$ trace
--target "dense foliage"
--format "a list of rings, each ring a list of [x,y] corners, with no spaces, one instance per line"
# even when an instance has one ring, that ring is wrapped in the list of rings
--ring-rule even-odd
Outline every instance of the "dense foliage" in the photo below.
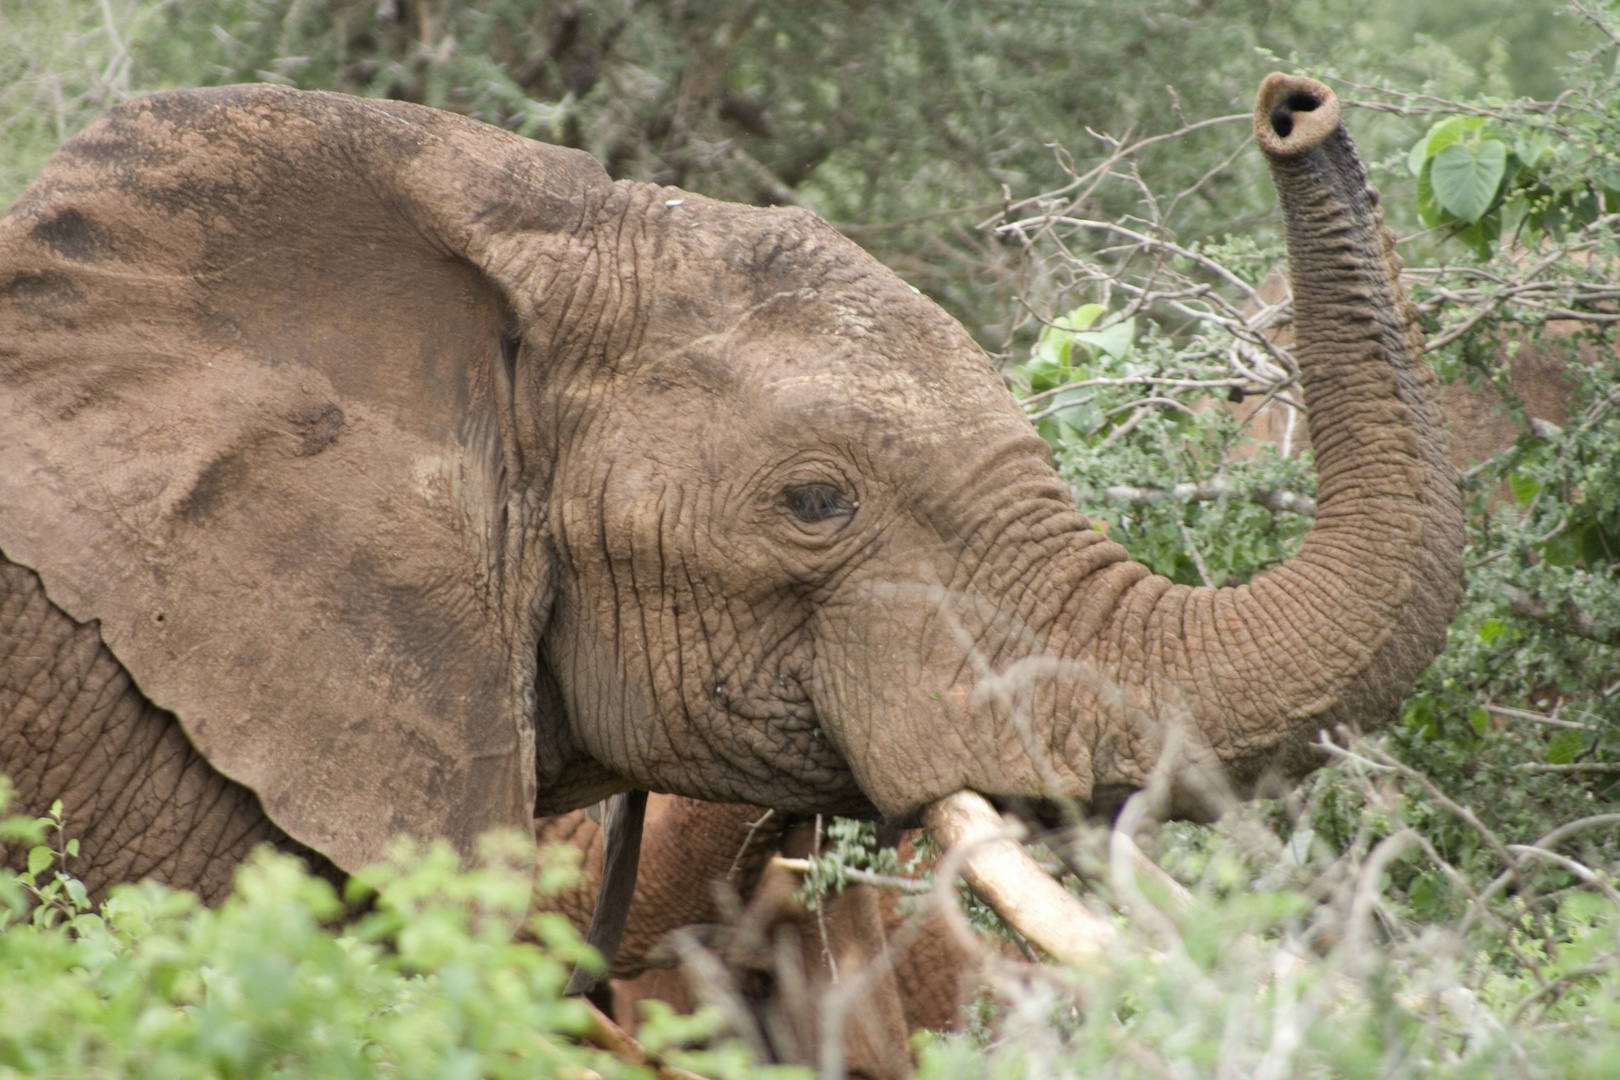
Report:
[[[557,4],[496,0],[227,0],[214,4],[19,0],[0,9],[0,58],[0,201],[13,198],[54,147],[112,102],[145,89],[260,79],[418,100],[592,151],[617,175],[681,184],[722,198],[810,205],[961,317],[1005,368],[1086,513],[1156,570],[1184,583],[1239,583],[1288,556],[1309,524],[1315,493],[1289,346],[1284,261],[1258,155],[1248,148],[1247,106],[1260,73],[1280,65],[1335,79],[1404,254],[1441,382],[1510,418],[1514,434],[1469,471],[1469,588],[1446,648],[1395,721],[1366,743],[1342,733],[1323,770],[1290,796],[1235,810],[1216,827],[1130,822],[1138,841],[1195,894],[1188,909],[1109,871],[1106,828],[1046,838],[1078,890],[1124,914],[1118,953],[1096,972],[1005,968],[970,1033],[923,1046],[923,1075],[1274,1076],[1610,1076],[1620,1067],[1620,815],[1620,356],[1613,341],[1620,251],[1620,21],[1608,5],[1578,4],[1559,14],[1526,2],[1324,4],[1023,2],[895,4],[730,0]],[[381,898],[347,923],[337,894],[281,859],[258,859],[219,912],[150,885],[126,889],[95,910],[71,880],[71,840],[15,820],[2,827],[39,851],[30,876],[0,884],[0,1072],[239,1076],[279,1073],[497,1075],[619,1066],[568,1041],[584,1021],[556,992],[579,945],[553,922],[515,939],[527,871],[508,852],[463,878],[435,851],[366,880]],[[848,866],[895,874],[869,828],[840,824],[820,881],[843,882]],[[705,1033],[663,1017],[643,1033],[660,1046]],[[735,1048],[691,1064],[717,1074],[743,1069]],[[1533,380],[1548,378],[1568,407],[1548,416]]]
[[[0,165],[0,203],[9,202],[59,142],[112,103],[140,90],[258,80],[394,97],[459,111],[531,136],[588,149],[616,176],[676,184],[723,199],[807,205],[838,224],[958,317],[994,350],[1024,321],[1019,249],[975,228],[1005,202],[1061,183],[1064,159],[1086,162],[1103,152],[1089,131],[1148,137],[1212,116],[1247,113],[1256,81],[1283,55],[1354,57],[1411,85],[1551,95],[1564,53],[1584,37],[1574,20],[1554,20],[1555,1],[1473,0],[1456,11],[1424,13],[1398,0],[1338,0],[1304,9],[1257,0],[1162,0],[1115,6],[1088,0],[992,0],[980,3],[748,0],[545,2],[518,0],[225,0],[204,4],[135,0],[12,0],[0,12],[0,39],[20,44],[0,55],[0,124],[8,145]],[[1205,184],[1179,211],[1184,238],[1250,230],[1271,214],[1262,170],[1252,155]],[[1162,185],[1180,190],[1246,141],[1242,128],[1198,129],[1147,160]],[[1539,21],[1511,52],[1478,26]],[[1101,210],[1112,218],[1129,212],[1132,195],[1121,190]],[[1460,54],[1430,41],[1440,31],[1460,41]],[[1375,137],[1376,157],[1394,143]]]
[[[351,878],[343,895],[290,857],[262,850],[240,870],[234,895],[215,911],[202,907],[194,895],[149,882],[117,888],[103,904],[92,905],[70,872],[76,852],[58,806],[49,818],[4,817],[10,787],[0,779],[0,839],[31,844],[28,873],[0,878],[0,1077],[45,1076],[152,1078],[305,1076],[458,1078],[552,1076],[566,1078],[627,1075],[623,1061],[578,1042],[588,1025],[584,1002],[560,996],[575,962],[596,960],[564,917],[528,914],[532,889],[553,890],[574,879],[578,858],[572,849],[558,849],[537,869],[532,845],[516,836],[487,836],[479,867],[464,871],[447,844],[420,851],[401,844],[393,861]],[[737,1049],[681,1054],[680,1041],[713,1029],[668,1017],[642,1032],[648,1042],[712,1076],[759,1076]]]

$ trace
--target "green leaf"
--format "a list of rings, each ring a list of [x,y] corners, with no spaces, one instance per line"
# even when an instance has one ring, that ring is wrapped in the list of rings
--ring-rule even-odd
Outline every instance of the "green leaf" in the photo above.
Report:
[[[1313,829],[1305,828],[1296,830],[1288,840],[1286,851],[1296,866],[1306,866],[1310,863],[1312,848],[1317,835]]]
[[[1438,912],[1441,904],[1442,892],[1428,874],[1421,874],[1413,880],[1407,891],[1415,915],[1421,918],[1433,918]]]
[[[1500,215],[1487,213],[1483,218],[1455,234],[1455,239],[1469,247],[1481,261],[1488,261],[1500,235]]]
[[[1106,310],[1103,305],[1092,303],[1080,305],[1067,315],[1057,320],[1058,324],[1072,330],[1079,331],[1089,329]]]
[[[1483,737],[1487,733],[1489,725],[1489,714],[1486,709],[1477,706],[1469,711],[1469,722],[1477,736]]]
[[[1530,213],[1531,207],[1529,198],[1522,190],[1514,193],[1506,199],[1501,209],[1501,219],[1502,230],[1510,235],[1516,233]]]
[[[1417,208],[1421,222],[1427,227],[1432,228],[1446,222],[1451,217],[1435,197],[1430,178],[1430,167],[1426,166],[1419,175],[1417,183]]]
[[[1413,177],[1420,177],[1424,170],[1424,165],[1429,161],[1428,136],[1426,135],[1414,144],[1408,154],[1407,161],[1407,166]]]
[[[1447,146],[1434,156],[1430,169],[1430,182],[1436,197],[1445,208],[1459,218],[1471,222],[1477,222],[1492,205],[1505,174],[1507,159],[1507,146],[1499,140],[1491,139],[1474,144],[1459,142]]]
[[[1067,365],[1070,361],[1074,332],[1087,330],[1106,310],[1105,306],[1093,303],[1080,305],[1065,315],[1059,316],[1041,330],[1034,353],[1036,359]]]
[[[1077,332],[1073,334],[1073,339],[1095,352],[1101,352],[1117,360],[1123,360],[1129,352],[1134,341],[1135,331],[1135,318],[1131,317],[1100,331]]]
[[[1605,530],[1601,525],[1594,523],[1589,525],[1580,532],[1581,544],[1581,557],[1588,571],[1599,571],[1611,564],[1620,556],[1620,536]]]
[[[1537,132],[1518,137],[1514,143],[1514,152],[1527,168],[1537,168],[1545,158],[1552,156],[1554,149],[1554,142],[1551,136],[1543,132]]]
[[[1066,367],[1069,361],[1072,339],[1071,333],[1056,325],[1043,327],[1037,341],[1032,361],[1027,367],[1032,370],[1038,366],[1044,370],[1060,369]]]
[[[1508,481],[1511,492],[1520,506],[1527,506],[1541,490],[1541,482],[1530,476],[1516,471],[1509,474]]]
[[[1046,402],[1043,407],[1050,410],[1065,424],[1077,432],[1094,428],[1102,422],[1102,413],[1095,401],[1096,394],[1081,388],[1062,390]]]
[[[1481,643],[1489,644],[1501,635],[1506,629],[1505,624],[1495,618],[1484,620],[1475,631]]]
[[[1409,700],[1403,719],[1404,724],[1420,732],[1424,737],[1431,738],[1437,734],[1438,730],[1436,719],[1437,712],[1435,698],[1426,694],[1420,694]]]
[[[1583,560],[1583,529],[1575,532],[1567,531],[1542,544],[1534,546],[1543,562],[1550,566],[1572,567]]]
[[[34,819],[21,816],[0,818],[0,842],[16,843],[20,846],[31,846],[43,842],[46,833],[45,828]]]
[[[1581,732],[1571,729],[1564,729],[1557,732],[1549,742],[1547,748],[1547,762],[1554,764],[1570,764],[1583,748],[1584,740]]]
[[[1067,381],[1068,369],[1065,360],[1039,356],[1037,358],[1015,370],[1015,376],[1027,382],[1031,394],[1043,392],[1054,388]]]
[[[53,864],[55,854],[49,846],[38,846],[30,849],[27,862],[28,872],[36,877],[41,874]]]
[[[1482,129],[1486,121],[1483,117],[1454,116],[1433,124],[1428,133],[1414,145],[1408,155],[1407,166],[1414,176],[1421,176],[1424,164],[1433,158],[1446,147],[1459,142]]]
[[[1408,165],[1410,169],[1415,159],[1418,166],[1413,172],[1415,176],[1421,173],[1423,165],[1442,147],[1456,141],[1460,136],[1462,117],[1451,117],[1434,123],[1427,132],[1414,146],[1408,156]]]

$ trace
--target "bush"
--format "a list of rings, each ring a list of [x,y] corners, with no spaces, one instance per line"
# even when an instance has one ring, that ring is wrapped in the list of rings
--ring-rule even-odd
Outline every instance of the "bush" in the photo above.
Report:
[[[560,995],[575,962],[600,963],[562,915],[526,916],[536,878],[533,851],[518,837],[486,837],[479,866],[466,870],[446,845],[396,847],[392,861],[357,874],[344,897],[292,857],[261,848],[239,872],[234,893],[216,910],[205,909],[194,895],[149,881],[115,888],[104,903],[93,906],[63,866],[72,859],[58,808],[52,818],[0,818],[0,835],[35,844],[54,834],[59,846],[36,845],[26,875],[0,872],[0,1077],[44,1075],[175,1078],[289,1076],[352,1077],[574,1077],[644,1075],[606,1052],[578,1044],[588,1022],[585,1004]],[[714,1076],[744,1075],[737,1051],[725,1049],[684,1059]],[[555,887],[571,876],[572,863],[558,854],[540,868],[541,886]],[[10,793],[0,784],[0,816]]]

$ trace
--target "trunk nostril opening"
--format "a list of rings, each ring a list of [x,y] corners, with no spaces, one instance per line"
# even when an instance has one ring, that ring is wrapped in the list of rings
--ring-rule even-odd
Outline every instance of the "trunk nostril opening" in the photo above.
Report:
[[[1294,125],[1294,114],[1312,112],[1321,106],[1321,101],[1316,95],[1302,91],[1296,91],[1290,95],[1271,112],[1269,120],[1271,128],[1279,138],[1287,138],[1292,132]]]

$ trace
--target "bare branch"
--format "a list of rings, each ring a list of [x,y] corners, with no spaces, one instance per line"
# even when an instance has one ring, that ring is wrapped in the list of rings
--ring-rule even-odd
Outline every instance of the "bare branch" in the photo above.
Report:
[[[1595,726],[1519,709],[1502,706],[1487,702],[1483,707],[1492,714],[1511,718],[1522,719],[1549,726],[1576,730],[1593,731],[1601,730]]]
[[[855,883],[916,894],[927,894],[935,888],[932,883],[919,879],[877,874],[856,868],[845,867],[843,871],[844,878]],[[811,859],[792,858],[781,856],[774,856],[770,864],[796,873],[811,874],[817,871]]]
[[[1243,492],[1229,476],[1220,474],[1208,480],[1178,484],[1169,489],[1118,485],[1104,489],[1109,499],[1139,508],[1163,501],[1181,501],[1204,502],[1240,496],[1276,512],[1286,511],[1313,517],[1317,508],[1313,498],[1278,489],[1265,489]]]
[[[1600,762],[1579,762],[1563,764],[1537,763],[1532,762],[1515,765],[1515,770],[1532,773],[1575,774],[1587,773],[1596,774],[1607,774],[1620,773],[1620,763]]]

